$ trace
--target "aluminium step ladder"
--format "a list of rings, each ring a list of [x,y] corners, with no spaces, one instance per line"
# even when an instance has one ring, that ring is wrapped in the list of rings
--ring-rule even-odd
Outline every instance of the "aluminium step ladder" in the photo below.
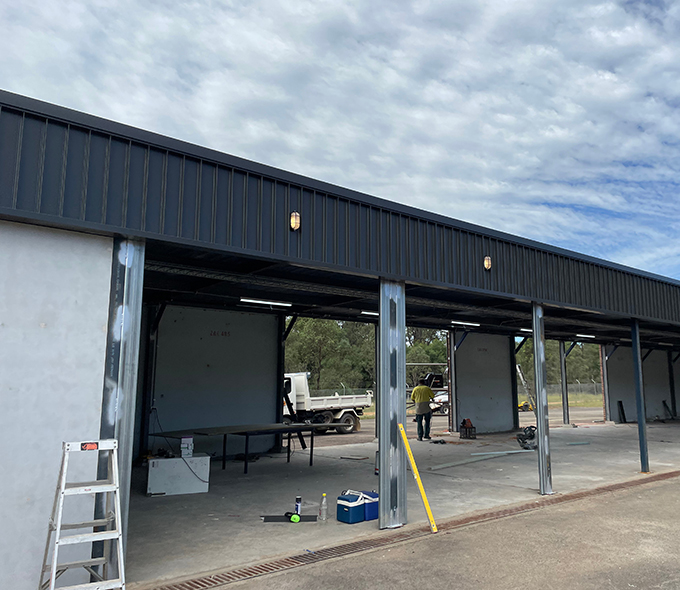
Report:
[[[84,568],[96,581],[62,587],[58,590],[125,590],[124,561],[120,520],[121,509],[119,492],[118,449],[118,440],[111,439],[95,441],[63,443],[62,462],[48,532],[40,580],[39,590],[55,590],[57,578],[70,569]],[[67,482],[67,475],[70,453],[108,451],[108,462],[107,479],[90,482]],[[64,501],[67,496],[90,496],[94,494],[105,494],[105,517],[85,522],[66,523],[62,521]],[[104,542],[104,556],[78,561],[59,563],[59,551],[62,546],[99,542]],[[107,579],[112,568],[108,556],[112,554],[110,543],[116,542],[118,578]],[[63,531],[91,529],[91,532],[65,535]],[[48,561],[51,546],[52,554]]]

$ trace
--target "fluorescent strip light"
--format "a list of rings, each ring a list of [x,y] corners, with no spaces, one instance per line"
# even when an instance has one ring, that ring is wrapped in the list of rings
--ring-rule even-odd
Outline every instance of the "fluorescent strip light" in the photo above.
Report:
[[[632,342],[632,340],[627,338],[620,338],[620,341],[625,342]]]
[[[241,297],[240,300],[241,303],[247,303],[273,306],[290,307],[293,305],[291,303],[279,302],[266,300],[262,300],[246,298]]]
[[[459,321],[452,320],[451,323],[452,324],[467,326],[475,327],[479,327],[480,325],[479,323],[475,323]]]
[[[524,332],[533,333],[533,330],[531,329],[521,328],[520,331]]]
[[[593,339],[597,337],[596,336],[590,335],[580,334],[576,334],[576,337],[585,338],[589,338]]]
[[[671,343],[660,342],[659,345],[666,346],[675,346]]]
[[[379,316],[379,312],[367,311],[361,311],[361,315],[375,316]]]

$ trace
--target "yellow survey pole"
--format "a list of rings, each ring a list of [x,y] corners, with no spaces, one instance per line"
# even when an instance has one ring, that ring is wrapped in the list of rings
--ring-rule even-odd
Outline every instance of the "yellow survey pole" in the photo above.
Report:
[[[408,442],[405,430],[402,424],[400,422],[398,425],[409,459],[414,477],[418,486],[419,490],[428,518],[431,530],[432,533],[436,533],[438,530],[431,511],[422,483],[410,446]]]

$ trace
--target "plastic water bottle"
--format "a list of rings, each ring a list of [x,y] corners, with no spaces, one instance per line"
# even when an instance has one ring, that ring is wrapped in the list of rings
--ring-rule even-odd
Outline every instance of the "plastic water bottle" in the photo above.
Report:
[[[302,500],[301,496],[296,496],[294,512],[299,515],[301,514],[301,510]]]
[[[327,497],[326,493],[323,492],[320,504],[318,519],[319,521],[324,523],[327,522],[328,516],[328,506]]]

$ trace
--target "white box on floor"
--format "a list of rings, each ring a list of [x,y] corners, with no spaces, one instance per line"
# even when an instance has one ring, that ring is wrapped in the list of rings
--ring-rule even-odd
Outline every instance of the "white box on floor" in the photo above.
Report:
[[[210,456],[203,453],[197,453],[192,457],[154,458],[149,460],[148,469],[147,495],[153,496],[158,495],[176,495],[208,492],[209,486],[210,462]]]

